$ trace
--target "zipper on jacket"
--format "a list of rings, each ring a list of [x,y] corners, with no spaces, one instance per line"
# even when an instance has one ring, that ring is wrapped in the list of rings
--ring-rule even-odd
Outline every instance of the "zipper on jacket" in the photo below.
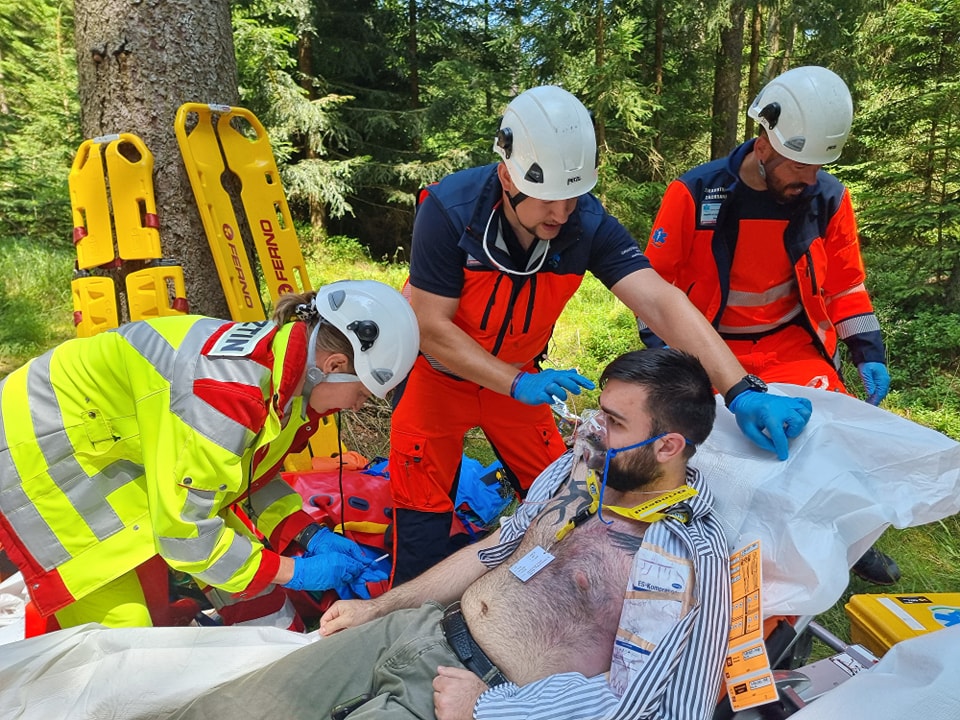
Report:
[[[812,256],[808,248],[804,253],[808,263],[808,272],[811,283],[811,291],[814,295],[818,295],[818,286]]]
[[[528,301],[526,314],[523,329],[524,334],[528,332],[532,321],[532,317],[536,293],[537,277],[535,274],[530,277],[530,291]]]
[[[499,273],[489,297],[488,302],[481,320],[480,329],[482,330],[486,330],[490,314],[492,312],[498,292],[500,284],[504,278],[504,273]]]
[[[510,295],[503,322],[498,333],[495,345],[491,351],[491,354],[496,356],[501,348],[508,328],[512,323],[512,317],[518,296],[528,278],[524,277],[520,277],[515,279],[512,283]]]

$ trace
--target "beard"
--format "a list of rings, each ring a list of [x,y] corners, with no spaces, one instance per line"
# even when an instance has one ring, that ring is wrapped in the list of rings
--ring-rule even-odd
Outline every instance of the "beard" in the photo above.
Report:
[[[610,462],[605,479],[607,486],[615,490],[623,492],[641,489],[648,486],[661,477],[663,473],[654,455],[653,445],[643,447],[615,456]]]
[[[767,186],[767,190],[778,204],[785,205],[791,205],[799,201],[808,185],[802,182],[786,183],[781,181],[775,173],[776,169],[786,162],[780,156],[775,158],[760,166]]]
[[[768,178],[768,190],[773,196],[776,202],[781,205],[792,205],[798,203],[803,196],[803,191],[808,187],[806,183],[791,183],[789,184],[771,183]]]

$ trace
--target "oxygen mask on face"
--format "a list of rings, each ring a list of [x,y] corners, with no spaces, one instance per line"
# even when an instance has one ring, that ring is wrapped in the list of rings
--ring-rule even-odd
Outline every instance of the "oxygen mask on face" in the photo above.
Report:
[[[607,429],[603,413],[597,410],[585,410],[574,434],[573,447],[575,457],[581,457],[590,469],[600,471],[604,469],[607,452]]]

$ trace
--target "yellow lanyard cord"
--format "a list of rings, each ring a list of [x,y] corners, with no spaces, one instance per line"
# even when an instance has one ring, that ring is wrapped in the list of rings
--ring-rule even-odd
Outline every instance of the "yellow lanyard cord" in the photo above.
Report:
[[[662,512],[667,508],[682,502],[697,495],[697,490],[688,485],[684,485],[630,508],[604,504],[604,509],[633,520],[650,523],[670,517],[685,523],[689,520],[689,513],[682,510],[675,510],[671,512]],[[590,470],[586,479],[587,488],[591,498],[591,504],[579,513],[556,533],[556,538],[559,542],[575,527],[581,524],[598,510],[600,505],[600,488],[595,472]]]

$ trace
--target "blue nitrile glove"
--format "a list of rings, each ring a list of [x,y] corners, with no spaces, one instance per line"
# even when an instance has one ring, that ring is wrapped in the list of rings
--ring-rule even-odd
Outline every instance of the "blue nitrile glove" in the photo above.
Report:
[[[374,558],[375,551],[369,547],[361,546],[368,564],[358,577],[352,580],[342,582],[333,588],[341,599],[352,599],[356,598],[369,599],[370,593],[367,583],[382,583],[389,578],[392,562],[388,555],[382,555]]]
[[[878,362],[864,362],[857,366],[865,390],[867,394],[866,402],[876,406],[886,397],[890,388],[890,377],[886,364]]]
[[[294,570],[292,578],[283,586],[295,590],[321,591],[341,586],[345,583],[349,584],[365,575],[370,568],[362,562],[343,554],[335,552],[324,555],[294,557]],[[377,580],[384,578],[381,571],[375,570]]]
[[[780,460],[786,460],[788,456],[788,439],[798,436],[805,426],[812,413],[812,403],[807,399],[773,395],[748,389],[736,396],[729,407],[734,414],[738,425],[744,434],[761,448],[775,453]]]
[[[359,577],[371,563],[357,543],[339,535],[326,527],[321,527],[307,542],[306,552],[304,556],[294,558],[294,573],[292,579],[284,586],[297,590],[326,590]]]
[[[548,369],[535,373],[520,372],[515,378],[510,391],[510,396],[528,405],[551,404],[558,400],[566,400],[568,392],[579,395],[581,388],[594,389],[595,384],[572,369],[566,370],[558,370]]]
[[[384,581],[388,579],[389,573],[382,570],[372,565],[363,569],[359,575],[352,579],[342,581],[333,588],[341,599],[352,599],[356,598],[365,599],[370,599],[370,593],[366,583],[376,583]]]
[[[306,548],[305,557],[310,557],[334,553],[340,553],[356,560],[365,565],[368,560],[361,547],[355,542],[331,530],[327,527],[322,527],[309,540]]]

